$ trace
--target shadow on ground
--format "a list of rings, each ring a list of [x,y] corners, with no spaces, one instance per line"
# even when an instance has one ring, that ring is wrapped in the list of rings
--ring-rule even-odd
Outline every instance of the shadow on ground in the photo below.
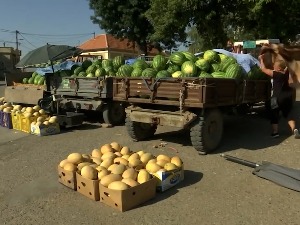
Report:
[[[180,189],[193,185],[199,182],[200,182],[203,177],[203,175],[201,172],[197,172],[189,170],[184,170],[184,180],[179,183],[175,186],[161,193],[157,193],[157,194],[155,198],[151,200],[146,202],[140,206],[138,207],[143,207],[149,205],[155,204],[157,202],[162,201],[178,193]]]

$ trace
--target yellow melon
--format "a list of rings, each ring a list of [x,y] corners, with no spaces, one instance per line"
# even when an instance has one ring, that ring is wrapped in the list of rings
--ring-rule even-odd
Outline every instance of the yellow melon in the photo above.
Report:
[[[157,160],[156,164],[157,164],[162,167],[164,167],[167,162],[168,164],[168,161],[164,160]]]
[[[31,107],[26,107],[26,112],[33,114],[34,112],[33,108]]]
[[[39,112],[39,114],[43,115],[47,114],[46,113],[44,109],[40,109]]]
[[[81,170],[81,176],[87,179],[94,180],[98,179],[98,171],[94,168],[89,165],[84,166]]]
[[[101,157],[102,160],[109,159],[107,158],[112,158],[113,159],[117,157],[113,152],[108,152],[104,153]]]
[[[122,149],[120,151],[121,154],[124,155],[129,155],[130,153],[130,148],[126,146],[122,147]]]
[[[175,164],[177,167],[182,167],[182,163],[183,165],[182,161],[179,156],[175,156],[171,158],[171,163]]]
[[[126,159],[119,157],[118,157],[114,159],[114,163],[122,164],[126,166],[128,165],[128,161]]]
[[[72,153],[68,155],[67,160],[72,163],[74,164],[78,164],[83,161],[82,155],[79,153]]]
[[[131,154],[127,160],[130,161],[132,159],[140,159],[140,156],[136,153],[132,153],[134,154]]]
[[[103,145],[100,149],[101,153],[104,154],[108,152],[113,152],[113,149],[110,144],[107,144]]]
[[[118,157],[122,157],[122,154],[119,152],[114,152],[114,154]]]
[[[124,174],[122,173],[126,170],[126,166],[122,164],[114,164],[112,165],[117,165],[111,168],[112,164],[108,169],[110,171],[112,172],[110,173],[116,174],[120,174],[118,175]]]
[[[164,169],[167,169],[165,170],[170,171],[178,168],[175,164],[171,163],[167,163],[164,165]]]
[[[122,179],[122,181],[123,182],[129,186],[132,187],[134,187],[140,184],[137,182],[137,181],[130,178],[126,178]]]
[[[65,159],[63,160],[59,163],[59,165],[62,169],[67,162],[68,162],[67,159]]]
[[[171,159],[169,159],[171,158],[165,155],[161,154],[159,155],[158,155],[156,159],[158,160],[156,161],[162,160],[166,160],[164,161],[170,162]]]
[[[137,180],[137,182],[141,184],[146,182],[150,180],[151,178],[151,176],[149,172],[145,169],[141,169],[138,173]]]
[[[103,162],[102,161],[101,159],[92,157],[91,160],[92,158],[92,162],[98,165],[99,165]]]
[[[34,112],[35,110],[37,113],[40,109],[40,106],[36,105],[33,107]]]
[[[33,116],[38,117],[39,115],[39,113],[38,112],[34,112],[33,115]]]
[[[91,165],[91,163],[89,162],[81,162],[83,163],[79,163],[77,166],[77,168],[80,172],[81,170],[84,166]]]
[[[121,181],[115,181],[111,182],[108,186],[109,189],[116,190],[125,190],[129,188],[129,186],[125,183]]]
[[[138,151],[137,153],[141,158],[141,154],[142,155],[146,153],[142,150]]]
[[[110,173],[111,172],[105,169],[104,169],[98,172],[98,179],[100,180],[105,176],[109,175]]]
[[[77,166],[70,162],[66,162],[64,165],[63,169],[67,171],[73,172],[77,170]]]
[[[143,164],[141,160],[139,159],[131,158],[133,159],[129,159],[129,161],[128,165],[131,167],[135,167]]]
[[[58,118],[56,117],[58,116],[53,116],[49,118],[49,123],[53,123],[51,124],[56,123],[57,123]]]
[[[112,158],[108,158],[108,159],[103,160],[101,164],[99,165],[104,167],[107,168],[111,165],[113,164],[113,159]]]
[[[82,160],[85,162],[92,162],[91,157],[90,155],[86,154],[82,154]]]
[[[162,168],[157,164],[155,163],[149,163],[147,164],[146,165],[146,170],[151,173],[155,173],[160,169]]]
[[[140,160],[145,164],[147,164],[149,160],[153,158],[153,155],[150,153],[145,153],[140,156]]]
[[[111,146],[114,150],[119,152],[122,148],[122,147],[119,143],[115,142],[113,142],[110,144]]]
[[[100,182],[100,184],[106,187],[108,187],[108,185],[114,181],[121,181],[122,179],[121,175],[115,174],[108,174],[110,175],[103,176]]]
[[[133,168],[129,168],[127,169],[123,172],[122,176],[125,180],[125,178],[130,178],[134,180],[136,180],[138,172],[134,169]]]
[[[92,154],[91,152],[92,157],[97,158],[101,158],[102,157],[102,153],[101,152],[99,149],[96,149],[92,150]]]
[[[128,162],[128,160],[130,156],[131,155],[123,155],[122,158],[126,159]]]

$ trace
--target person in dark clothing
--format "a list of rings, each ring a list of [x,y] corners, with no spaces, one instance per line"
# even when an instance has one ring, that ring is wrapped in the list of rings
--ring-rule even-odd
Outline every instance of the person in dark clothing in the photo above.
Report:
[[[278,125],[279,121],[280,111],[282,114],[282,116],[286,118],[290,127],[295,138],[300,138],[299,132],[296,126],[295,118],[293,116],[291,112],[293,107],[294,101],[294,90],[290,87],[289,82],[289,73],[287,69],[285,61],[279,60],[274,63],[274,70],[268,69],[266,68],[262,59],[263,55],[259,56],[261,70],[268,76],[272,77],[273,81],[273,92],[272,96],[277,97],[278,108],[272,109],[270,111],[270,118],[272,126],[272,132],[271,137],[278,137],[279,135]]]

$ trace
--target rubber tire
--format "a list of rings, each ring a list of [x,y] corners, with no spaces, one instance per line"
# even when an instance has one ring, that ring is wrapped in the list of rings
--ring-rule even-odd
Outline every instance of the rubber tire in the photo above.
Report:
[[[193,146],[198,152],[199,154],[204,155],[213,151],[220,145],[222,139],[223,133],[223,117],[221,112],[217,109],[209,109],[211,110],[206,110],[203,117],[199,116],[197,120],[193,122],[190,130],[190,134],[191,142]],[[212,129],[214,130],[209,130]]]
[[[117,102],[112,102],[114,103],[108,103],[104,108],[102,113],[104,122],[115,126],[116,125],[124,124],[125,118],[126,117],[125,108],[122,104]]]
[[[128,117],[126,117],[125,124],[127,131],[129,135],[133,140],[134,141],[141,141],[149,138],[154,136],[155,133],[157,128],[157,125],[145,123],[137,122],[133,121]]]

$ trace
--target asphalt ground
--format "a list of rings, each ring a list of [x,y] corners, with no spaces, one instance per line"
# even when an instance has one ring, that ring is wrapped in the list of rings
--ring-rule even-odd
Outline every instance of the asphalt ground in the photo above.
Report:
[[[280,128],[282,135],[277,139],[270,138],[270,124],[263,116],[257,115],[226,117],[224,138],[219,149],[211,154],[204,156],[198,155],[191,145],[188,132],[175,130],[167,127],[159,127],[157,133],[151,140],[140,142],[133,142],[128,135],[125,127],[102,128],[99,123],[87,123],[83,126],[72,129],[64,130],[60,134],[42,137],[31,135],[18,131],[0,128],[0,224],[20,225],[45,224],[72,225],[77,224],[102,225],[148,225],[153,224],[169,225],[180,224],[197,225],[201,224],[240,225],[300,225],[300,194],[258,177],[252,174],[253,169],[227,161],[218,155],[225,153],[259,163],[264,160],[300,170],[300,140],[296,140],[290,135],[286,122],[281,120]],[[58,183],[57,166],[59,162],[73,152],[90,153],[92,149],[115,140],[124,146],[128,146],[135,151],[142,150],[156,154],[178,155],[183,159],[185,170],[185,181],[163,193],[158,193],[155,199],[149,201],[134,209],[122,213],[99,202],[95,202],[76,192],[69,189]],[[163,142],[167,143],[166,147],[153,148]],[[298,101],[296,111],[300,114]],[[0,97],[4,87],[0,86]]]

